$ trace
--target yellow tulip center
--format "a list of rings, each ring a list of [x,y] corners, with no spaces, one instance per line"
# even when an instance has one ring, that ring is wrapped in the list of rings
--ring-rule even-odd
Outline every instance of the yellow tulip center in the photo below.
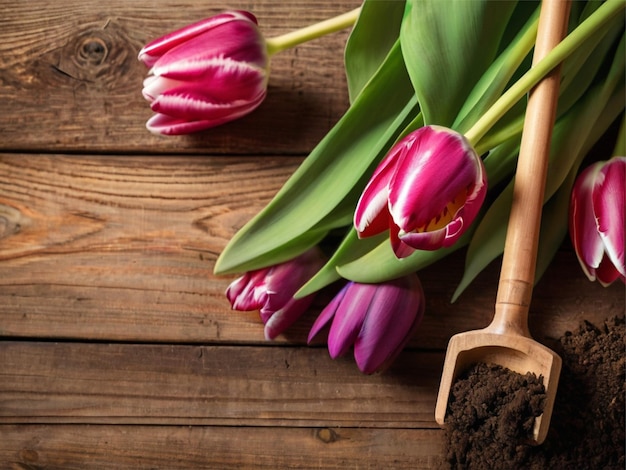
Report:
[[[418,228],[416,232],[422,232],[435,231],[443,228],[451,222],[459,209],[463,207],[467,199],[468,191],[464,189],[445,206],[441,213],[440,213],[423,226]]]

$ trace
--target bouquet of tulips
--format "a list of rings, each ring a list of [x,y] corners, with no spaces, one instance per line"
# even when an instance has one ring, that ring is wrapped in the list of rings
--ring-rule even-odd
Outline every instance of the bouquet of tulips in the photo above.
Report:
[[[558,111],[552,139],[536,275],[539,279],[569,230],[580,263],[590,279],[608,285],[618,278],[624,283],[624,187],[626,179],[626,157],[615,157],[581,171],[585,156],[611,125],[622,120],[614,155],[624,155],[625,62],[624,0],[572,2],[569,34],[546,58],[531,67],[530,60],[537,30],[540,2],[494,1],[411,0],[388,2],[365,0],[359,9],[284,36],[264,39],[252,13],[227,12],[170,34],[147,45],[138,56],[152,69],[144,84],[144,94],[156,114],[148,123],[149,130],[167,134],[187,133],[221,124],[253,111],[266,96],[270,57],[277,52],[342,28],[353,26],[344,52],[350,107],[270,202],[234,236],[215,264],[216,274],[242,273],[225,292],[235,310],[259,310],[267,339],[273,339],[297,320],[322,288],[340,282],[338,294],[319,315],[310,332],[309,341],[328,325],[328,349],[333,358],[353,349],[358,368],[367,374],[385,368],[408,342],[424,315],[424,295],[417,272],[461,247],[466,247],[466,266],[453,301],[490,262],[502,254],[525,109],[525,94],[556,66],[562,67]]]

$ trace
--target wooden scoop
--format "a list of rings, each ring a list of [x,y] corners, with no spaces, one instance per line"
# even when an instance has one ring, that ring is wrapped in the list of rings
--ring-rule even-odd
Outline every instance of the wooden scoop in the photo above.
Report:
[[[561,367],[561,358],[554,352],[531,338],[528,326],[528,314],[535,274],[540,222],[552,129],[554,124],[559,87],[560,71],[558,66],[531,90],[529,95],[514,186],[513,200],[507,232],[493,321],[484,329],[457,334],[450,339],[446,355],[435,412],[435,419],[440,425],[444,424],[451,385],[461,372],[478,363],[494,363],[522,374],[530,372],[543,377],[547,397],[542,415],[535,420],[532,441],[540,445],[545,439],[549,428]],[[566,34],[570,3],[566,0],[544,0],[541,9],[533,64],[543,58]]]

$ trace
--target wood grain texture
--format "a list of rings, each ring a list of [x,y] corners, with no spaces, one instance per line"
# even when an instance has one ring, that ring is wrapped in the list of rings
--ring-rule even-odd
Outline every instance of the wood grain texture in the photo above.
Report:
[[[257,211],[261,209],[300,162],[301,158],[270,157],[122,157],[15,155],[0,155],[0,304],[0,335],[7,337],[35,337],[57,339],[170,342],[264,342],[257,312],[231,312],[223,293],[234,276],[216,277],[212,274],[215,259],[232,235]],[[499,265],[497,261],[481,275],[454,306],[449,301],[464,267],[462,251],[420,273],[427,296],[426,318],[412,346],[443,349],[452,333],[486,326],[492,316]],[[602,319],[623,311],[623,292],[617,285],[607,290],[585,279],[572,252],[562,251],[537,289],[531,310],[531,326],[537,338],[556,337],[573,328],[582,317]],[[305,344],[308,330],[321,306],[329,299],[330,292],[322,292],[315,308],[278,341]]]
[[[159,426],[27,425],[18,426],[0,425],[0,435],[7,436],[0,444],[0,459],[14,469],[44,468],[48,469],[81,470],[87,468],[118,469],[122,468],[145,469],[163,468],[172,469],[211,468],[227,469],[270,468],[310,468],[343,470],[349,468],[377,469],[382,468],[410,468],[415,470],[436,468],[442,452],[441,433],[431,430],[347,428],[242,427],[194,426]]]
[[[141,95],[142,82],[148,69],[136,59],[138,52],[145,43],[161,35],[229,8],[248,9],[257,16],[261,30],[269,38],[351,10],[361,3],[355,0],[317,1],[314,8],[305,2],[269,0],[234,2],[184,0],[173,4],[164,0],[140,2],[82,0],[17,2],[1,0],[0,7],[3,11],[0,32],[0,100],[4,109],[12,111],[0,113],[1,149],[9,150],[116,152],[190,153],[305,154],[320,140],[344,112],[348,105],[342,53],[348,33],[343,31],[278,54],[272,58],[268,97],[258,110],[241,120],[192,136],[166,138],[149,134],[143,125],[152,113]]]
[[[4,342],[0,346],[0,423],[46,422],[138,424],[203,424],[249,426],[358,426],[378,428],[435,428],[432,412],[442,356],[439,352],[406,353],[387,373],[368,377],[360,373],[350,357],[331,363],[326,349],[289,347],[191,346],[120,344]]]

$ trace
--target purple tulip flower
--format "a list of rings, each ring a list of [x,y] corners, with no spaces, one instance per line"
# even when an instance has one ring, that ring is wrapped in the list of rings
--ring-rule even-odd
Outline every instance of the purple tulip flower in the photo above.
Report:
[[[273,339],[294,323],[307,309],[313,301],[315,293],[297,300],[292,297],[325,263],[325,258],[320,250],[316,247],[291,260],[270,267],[248,272],[231,283],[227,290],[226,295],[234,310],[247,311],[260,310],[260,316],[265,326],[264,332],[267,340]]]
[[[597,280],[606,287],[619,278],[625,283],[626,270],[624,254],[626,161],[626,157],[621,156],[593,164],[585,169],[578,177],[572,191],[569,222],[570,236],[582,269],[591,281]]]
[[[360,238],[380,234],[389,228],[392,247],[398,258],[406,257],[416,249],[432,250],[453,245],[475,219],[484,200],[487,190],[485,169],[481,160],[464,136],[449,129],[437,126],[425,126],[411,133],[396,144],[378,167],[360,198],[355,212],[354,225]]]
[[[363,373],[370,374],[385,368],[395,359],[417,329],[424,315],[424,293],[417,275],[414,274],[379,284],[363,284],[349,281],[321,313],[313,325],[308,338],[309,344],[324,326],[331,322],[328,338],[328,349],[331,357],[336,358],[343,355],[353,346],[355,359],[358,367]]]
[[[143,96],[151,103],[151,109],[156,113],[147,123],[147,127],[151,132],[170,135],[185,134],[220,125],[248,114],[259,106],[266,96],[268,79],[269,61],[265,41],[258,28],[256,18],[251,13],[243,11],[229,11],[177,30],[147,44],[139,53],[139,59],[152,69],[144,82]]]

